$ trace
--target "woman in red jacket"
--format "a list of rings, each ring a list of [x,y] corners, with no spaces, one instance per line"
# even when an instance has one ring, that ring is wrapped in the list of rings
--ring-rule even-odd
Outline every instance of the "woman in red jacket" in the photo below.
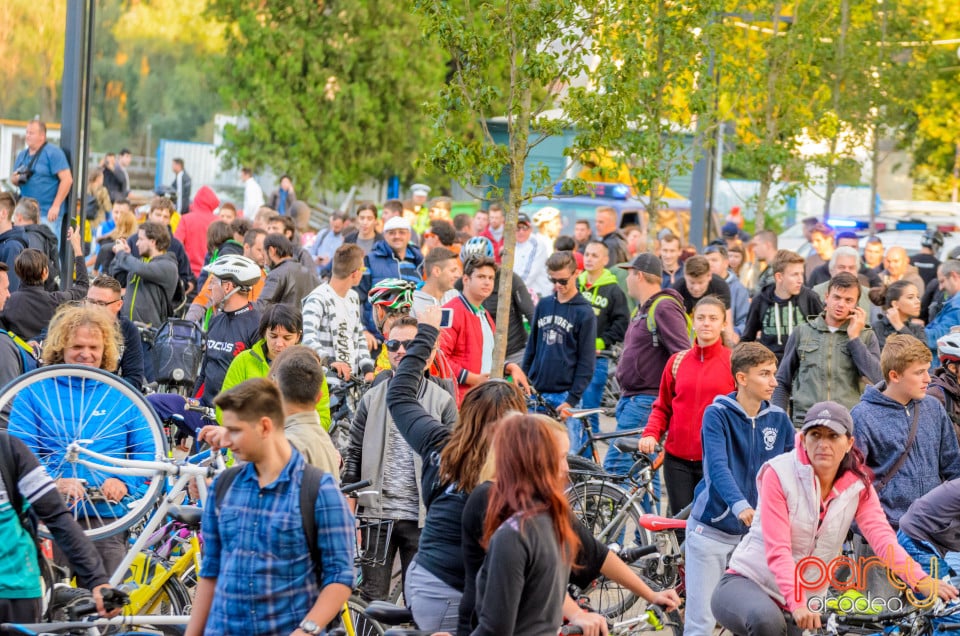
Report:
[[[640,451],[651,454],[666,431],[667,436],[664,445],[665,455],[663,464],[664,476],[671,514],[675,514],[692,502],[695,488],[703,476],[702,460],[701,425],[704,412],[717,395],[730,393],[735,390],[731,369],[731,350],[723,344],[722,338],[726,317],[726,309],[722,301],[712,296],[705,296],[694,306],[693,319],[696,341],[691,349],[674,354],[667,362],[661,380],[659,393],[639,444]]]

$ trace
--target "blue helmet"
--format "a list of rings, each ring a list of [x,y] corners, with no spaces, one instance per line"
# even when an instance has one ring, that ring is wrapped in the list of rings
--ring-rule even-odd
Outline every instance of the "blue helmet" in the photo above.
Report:
[[[492,242],[488,238],[481,236],[475,236],[466,241],[461,248],[459,256],[462,263],[464,263],[471,258],[478,257],[483,257],[494,258],[494,250]]]

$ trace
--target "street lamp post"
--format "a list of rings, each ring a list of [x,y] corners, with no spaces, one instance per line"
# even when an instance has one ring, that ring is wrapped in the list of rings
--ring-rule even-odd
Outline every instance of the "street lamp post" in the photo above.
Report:
[[[74,182],[66,202],[66,214],[61,215],[61,225],[59,229],[59,255],[61,262],[61,287],[66,288],[72,284],[73,263],[70,257],[70,249],[66,237],[68,228],[75,214],[78,218],[78,231],[83,232],[85,221],[84,214],[77,214],[78,204],[86,190],[86,158],[88,154],[89,108],[94,30],[95,0],[68,0],[66,19],[61,118],[61,137],[60,144],[72,169]]]

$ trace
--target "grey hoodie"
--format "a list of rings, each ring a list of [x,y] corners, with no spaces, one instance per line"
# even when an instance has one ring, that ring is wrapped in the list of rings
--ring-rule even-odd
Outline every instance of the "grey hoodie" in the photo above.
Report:
[[[934,397],[926,396],[921,401],[913,400],[906,406],[883,394],[885,383],[868,386],[860,402],[850,411],[855,427],[856,444],[865,453],[867,466],[872,470],[877,481],[887,476],[904,451],[911,427],[914,409],[920,408],[916,438],[903,465],[878,494],[886,515],[894,527],[911,504],[947,480],[960,478],[960,447],[952,425],[943,407]]]

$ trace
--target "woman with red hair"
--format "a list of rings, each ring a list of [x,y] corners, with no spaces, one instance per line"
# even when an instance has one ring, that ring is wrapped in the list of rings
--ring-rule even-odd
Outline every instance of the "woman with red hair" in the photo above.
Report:
[[[476,598],[478,625],[472,635],[553,636],[563,620],[563,601],[571,565],[580,547],[580,542],[573,528],[570,507],[564,495],[566,465],[557,447],[557,438],[540,416],[517,413],[504,418],[494,432],[493,446],[497,479],[491,489],[484,529],[487,556],[478,576]]]

